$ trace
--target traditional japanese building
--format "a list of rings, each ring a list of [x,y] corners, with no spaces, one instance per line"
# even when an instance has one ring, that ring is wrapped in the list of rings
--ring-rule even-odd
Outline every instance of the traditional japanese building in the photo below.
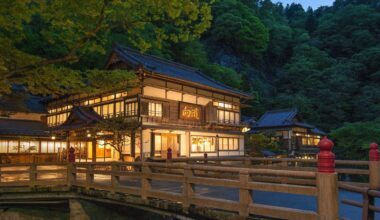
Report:
[[[275,141],[279,143],[281,148],[287,151],[288,155],[304,158],[313,158],[319,151],[317,145],[321,139],[321,138],[327,134],[313,125],[303,122],[299,116],[297,109],[285,109],[281,110],[268,111],[256,122],[251,124],[251,129],[248,134],[260,133],[270,137]]]
[[[244,155],[244,137],[242,131],[244,124],[240,121],[241,101],[250,98],[249,94],[239,91],[214,80],[203,74],[197,69],[185,65],[149,55],[143,54],[137,51],[119,46],[115,46],[110,56],[105,68],[109,70],[119,69],[132,70],[137,74],[138,82],[134,88],[114,91],[98,94],[81,94],[51,99],[44,101],[47,112],[39,115],[40,119],[34,121],[47,128],[42,128],[41,141],[33,143],[38,149],[35,153],[66,151],[67,147],[74,147],[76,151],[76,159],[82,161],[102,161],[117,160],[121,157],[128,160],[155,157],[166,158],[168,147],[172,150],[172,157],[199,157],[207,153],[209,157],[218,156],[235,156]],[[122,118],[124,125],[123,129],[122,146],[115,143],[115,132],[111,129],[105,129],[98,125],[106,121],[112,122],[116,118]],[[11,153],[9,149],[7,142],[7,154]]]
[[[21,162],[50,162],[60,160],[66,157],[65,152],[67,142],[64,140],[52,139],[45,121],[47,112],[44,104],[44,100],[40,97],[27,94],[18,87],[14,87],[12,95],[3,96],[0,100],[0,163]]]

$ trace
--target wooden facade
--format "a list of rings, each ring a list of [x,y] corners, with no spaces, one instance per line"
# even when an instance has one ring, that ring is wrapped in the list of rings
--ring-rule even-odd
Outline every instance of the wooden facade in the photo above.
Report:
[[[77,158],[81,161],[107,161],[122,158],[129,160],[157,157],[166,158],[167,149],[172,149],[173,157],[186,157],[203,156],[206,152],[210,157],[225,156],[240,156],[244,154],[244,139],[242,130],[245,125],[240,121],[241,99],[248,99],[249,95],[233,89],[211,79],[191,67],[147,55],[144,55],[132,50],[123,48],[122,53],[115,50],[111,56],[105,68],[110,69],[124,69],[136,71],[138,82],[135,88],[98,94],[87,95],[83,94],[57,98],[48,102],[47,124],[55,136],[67,140],[67,146],[76,148]],[[120,117],[128,119],[130,124],[125,131],[125,145],[120,152],[112,148],[112,135],[107,131],[103,131],[93,125],[88,117],[94,114],[105,120]],[[83,111],[86,107],[92,109],[93,113],[89,113],[85,116],[76,116],[75,122],[67,122],[73,113],[73,109],[78,107]],[[137,59],[144,59],[145,62],[131,63]],[[189,73],[196,81],[187,79]],[[158,69],[157,73],[151,70],[154,64],[153,69]]]

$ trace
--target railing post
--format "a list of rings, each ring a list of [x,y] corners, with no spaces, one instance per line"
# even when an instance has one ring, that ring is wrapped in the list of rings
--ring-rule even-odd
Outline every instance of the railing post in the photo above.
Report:
[[[74,182],[76,178],[74,172],[73,174],[74,167],[73,163],[68,163],[67,166],[67,186],[70,188]]]
[[[380,190],[380,161],[379,157],[378,144],[375,143],[371,143],[370,145],[369,158],[369,174],[370,172],[369,178],[370,176],[369,183],[369,188],[373,190]]]
[[[320,151],[318,155],[318,171],[316,175],[317,197],[318,210],[319,220],[335,220],[339,219],[339,202],[338,179],[337,174],[335,171],[335,156],[332,150],[334,143],[325,136],[318,144]]]
[[[90,189],[91,185],[92,186],[94,179],[93,169],[93,165],[91,164],[87,164],[86,175],[86,189]]]
[[[184,173],[183,192],[183,209],[185,213],[187,212],[191,205],[190,200],[194,194],[194,186],[191,182],[190,184],[189,178],[193,177],[193,170],[192,170],[190,165],[185,165],[184,169]]]
[[[249,206],[252,202],[252,190],[249,190],[248,187],[248,182],[250,181],[250,177],[248,171],[244,170],[246,171],[240,171],[239,174],[240,187],[239,188],[239,204],[240,202],[239,215],[242,217],[248,217],[249,215]]]
[[[120,171],[120,166],[118,164],[114,163],[112,163],[111,168],[111,176],[112,192],[114,193],[116,192],[119,186],[120,182],[120,178],[119,174],[116,173]]]
[[[151,171],[150,167],[144,163],[143,163],[142,167],[142,171],[141,190],[141,196],[143,200],[147,200],[148,198],[148,194],[151,189],[150,175]]]
[[[380,190],[380,160],[379,155],[378,144],[376,143],[371,143],[370,145],[369,158],[369,189],[372,190]],[[363,199],[364,203],[363,209],[363,219],[371,220],[375,219],[375,213],[373,210],[369,209],[369,206],[373,206],[374,204],[374,197],[371,196],[367,194],[365,194]],[[364,209],[365,207],[366,209],[365,211]]]
[[[38,184],[36,182],[37,180],[37,165],[35,164],[31,164],[29,167],[29,173],[30,187],[34,187]]]

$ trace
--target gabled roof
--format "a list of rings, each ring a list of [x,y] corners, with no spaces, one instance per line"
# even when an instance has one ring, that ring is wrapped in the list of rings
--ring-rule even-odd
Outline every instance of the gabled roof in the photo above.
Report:
[[[297,118],[298,110],[295,108],[291,109],[287,109],[268,111],[252,126],[252,131],[251,129],[250,133],[255,133],[260,129],[270,128],[289,127],[301,127],[305,128],[310,129],[313,134],[321,135],[325,135],[327,134],[323,131],[317,128],[313,125],[303,122],[298,121]]]
[[[168,60],[151,55],[143,54],[138,51],[118,45],[114,46],[114,51],[118,56],[121,60],[135,67],[142,67],[146,70],[151,71],[158,74],[162,74],[164,76],[187,81],[199,84],[205,86],[237,95],[242,97],[249,98],[250,94],[235,89],[215,80],[204,74],[198,69],[179,63]]]
[[[44,137],[49,136],[48,131],[47,133],[48,128],[47,128],[46,124],[40,121],[29,120],[7,119],[0,119],[0,135],[22,136],[37,136]]]
[[[271,127],[286,126],[293,125],[296,123],[295,118],[297,114],[297,109],[285,109],[281,110],[267,111],[257,122],[255,126],[256,127]]]
[[[76,107],[73,107],[69,116],[65,122],[62,125],[52,128],[52,130],[65,130],[79,128],[83,128],[93,126],[100,121],[104,119],[99,115],[90,107],[78,106],[74,106]]]

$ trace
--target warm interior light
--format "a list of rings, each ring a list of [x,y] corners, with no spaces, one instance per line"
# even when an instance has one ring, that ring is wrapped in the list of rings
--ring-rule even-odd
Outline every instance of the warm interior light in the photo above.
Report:
[[[251,130],[249,127],[244,127],[242,130],[243,133],[245,133]]]
[[[54,135],[50,138],[53,140],[57,139],[56,138],[56,136]]]
[[[88,133],[87,136],[89,139],[91,137],[91,133]]]
[[[105,141],[103,140],[99,140],[98,143],[98,147],[100,148],[104,148]]]

